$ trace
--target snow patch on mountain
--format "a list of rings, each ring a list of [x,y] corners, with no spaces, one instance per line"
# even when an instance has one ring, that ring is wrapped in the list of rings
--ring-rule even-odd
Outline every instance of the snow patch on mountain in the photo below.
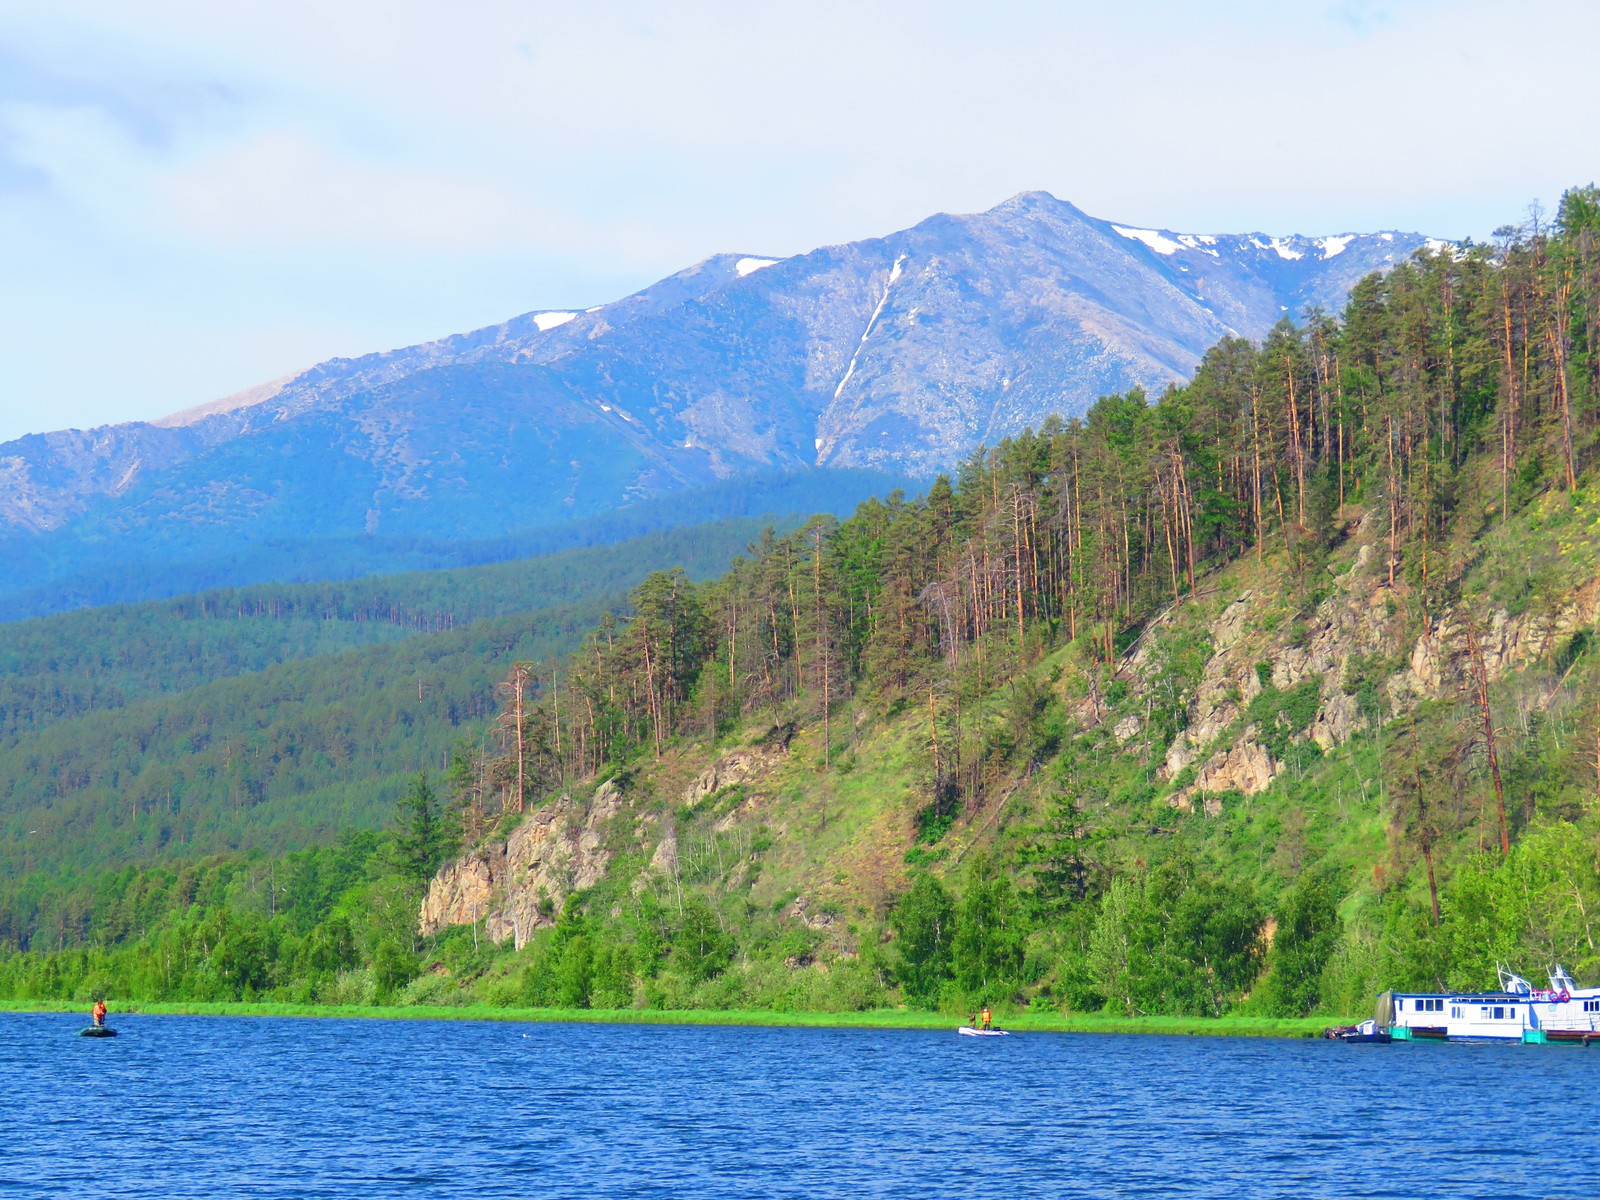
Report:
[[[574,320],[578,314],[574,312],[548,312],[536,314],[533,319],[540,332],[546,332]]]
[[[784,260],[776,259],[749,257],[742,257],[735,264],[735,269],[738,276],[744,277],[764,268],[774,265]]]
[[[1343,235],[1341,236],[1329,236],[1322,238],[1316,243],[1322,250],[1322,258],[1330,259],[1342,253],[1351,242],[1355,241],[1358,235]]]
[[[855,371],[860,354],[882,313],[887,303],[893,284],[900,279],[907,256],[903,254],[896,259],[880,299],[869,320],[844,374],[834,392],[834,400],[838,399]]]
[[[1276,236],[1265,242],[1258,237],[1251,237],[1250,242],[1255,248],[1265,251],[1270,250],[1286,261],[1296,261],[1304,258],[1303,252],[1294,249],[1287,240]]]
[[[1210,255],[1215,258],[1221,258],[1217,250],[1208,248],[1216,244],[1217,238],[1205,235],[1194,235],[1182,234],[1177,236],[1177,241],[1187,248],[1199,251]]]
[[[1181,242],[1172,240],[1158,231],[1125,227],[1113,224],[1112,228],[1120,235],[1129,239],[1139,241],[1155,252],[1164,256],[1173,254],[1184,248]]]

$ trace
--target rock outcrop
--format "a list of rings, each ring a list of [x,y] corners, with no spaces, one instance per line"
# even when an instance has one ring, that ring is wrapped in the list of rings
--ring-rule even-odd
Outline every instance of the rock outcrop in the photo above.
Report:
[[[1237,741],[1214,754],[1198,770],[1193,784],[1178,791],[1169,801],[1174,807],[1184,811],[1192,811],[1195,797],[1201,795],[1204,811],[1211,816],[1221,815],[1222,807],[1218,794],[1232,791],[1247,797],[1267,790],[1283,768],[1255,739],[1256,727],[1249,726]]]
[[[1399,713],[1419,699],[1448,691],[1466,677],[1470,652],[1469,623],[1475,628],[1490,682],[1551,654],[1578,630],[1592,628],[1600,617],[1600,582],[1590,582],[1547,611],[1511,615],[1502,609],[1475,611],[1465,603],[1451,609],[1413,644],[1405,667],[1387,681],[1394,713]]]
[[[1405,619],[1399,597],[1386,584],[1386,562],[1371,542],[1377,535],[1370,518],[1352,532],[1359,545],[1314,612],[1291,619],[1272,607],[1273,598],[1245,590],[1223,605],[1205,626],[1213,647],[1189,706],[1188,725],[1170,743],[1159,775],[1168,781],[1191,769],[1193,780],[1168,797],[1174,807],[1190,812],[1200,796],[1208,813],[1221,811],[1214,794],[1233,791],[1248,797],[1267,789],[1283,769],[1258,741],[1255,726],[1240,727],[1264,683],[1286,693],[1312,680],[1319,681],[1318,707],[1309,724],[1291,740],[1311,739],[1324,753],[1336,750],[1369,723],[1360,700],[1344,688],[1352,658],[1404,663],[1376,681],[1390,716],[1400,716],[1422,700],[1462,693],[1469,675],[1469,625],[1476,630],[1490,682],[1554,654],[1568,638],[1600,621],[1600,581],[1591,582],[1540,611],[1516,614],[1463,602],[1435,615],[1426,631],[1407,647],[1400,639]],[[1152,637],[1125,666],[1148,684],[1156,667]],[[1118,742],[1129,742],[1135,731],[1126,718],[1114,728]]]
[[[684,791],[682,801],[686,806],[694,807],[714,793],[737,785],[768,770],[783,755],[779,749],[768,747],[754,747],[733,751],[723,756],[701,773]]]
[[[673,809],[647,812],[625,831],[613,827],[629,802],[615,783],[607,780],[583,804],[565,794],[527,814],[505,839],[477,847],[441,869],[432,881],[418,917],[421,932],[428,936],[450,926],[481,922],[484,933],[497,943],[510,939],[519,948],[533,931],[553,924],[568,896],[600,882],[621,849],[651,852],[646,876],[673,876],[678,869],[679,842]],[[703,771],[678,795],[678,803],[692,809],[722,791],[765,776],[782,760],[786,751],[777,744],[730,750]],[[748,813],[760,798],[752,795],[726,813],[712,828],[722,832]]]
[[[1244,795],[1253,795],[1266,790],[1282,768],[1254,738],[1253,726],[1237,743],[1214,756],[1196,773],[1197,790],[1210,793],[1236,791]]]
[[[527,815],[503,842],[490,843],[445,866],[432,881],[420,914],[420,930],[426,936],[449,926],[483,921],[485,935],[498,943],[511,938],[518,949],[534,929],[553,924],[564,900],[574,891],[593,886],[603,877],[615,854],[606,844],[607,827],[621,808],[621,792],[609,781],[600,785],[586,804],[577,804],[566,794]]]

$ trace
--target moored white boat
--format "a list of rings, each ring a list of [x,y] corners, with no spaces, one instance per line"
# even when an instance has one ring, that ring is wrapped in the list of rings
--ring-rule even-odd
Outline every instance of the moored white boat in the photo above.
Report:
[[[1565,1041],[1581,1042],[1600,1041],[1600,987],[1580,988],[1559,964],[1549,974],[1549,989],[1536,989],[1525,979],[1501,967],[1498,990],[1479,992],[1435,993],[1384,992],[1379,998],[1376,1022],[1389,1028],[1396,1039],[1421,1040],[1525,1041],[1530,1042]]]

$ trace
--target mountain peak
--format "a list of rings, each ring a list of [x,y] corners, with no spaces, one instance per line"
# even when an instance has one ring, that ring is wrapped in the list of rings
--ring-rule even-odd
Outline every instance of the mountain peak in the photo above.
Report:
[[[1026,190],[1016,194],[987,210],[990,214],[1017,211],[1057,211],[1065,209],[1075,212],[1080,211],[1068,202],[1062,200],[1045,190]]]
[[[83,436],[49,435],[0,450],[0,539],[16,550],[18,585],[57,595],[56,579],[150,558],[156,544],[171,554],[222,559],[260,538],[485,538],[601,514],[622,504],[776,468],[859,468],[925,477],[1055,414],[1081,415],[1099,396],[1139,389],[1153,395],[1186,378],[1221,336],[1261,337],[1284,316],[1340,308],[1351,285],[1427,244],[1419,234],[1339,235],[1323,238],[1182,234],[1100,220],[1043,190],[1022,191],[984,213],[933,216],[908,230],[783,258],[745,252],[714,255],[631,295],[590,309],[546,309],[424,344],[319,364],[286,379],[169,417]]]

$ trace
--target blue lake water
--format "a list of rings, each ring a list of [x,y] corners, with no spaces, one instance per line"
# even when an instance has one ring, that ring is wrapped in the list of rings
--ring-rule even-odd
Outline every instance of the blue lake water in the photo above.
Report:
[[[1037,1034],[978,1040],[941,1032],[112,1016],[118,1039],[80,1039],[78,1016],[0,1014],[0,1195],[187,1198],[218,1197],[1048,1197],[1600,1197],[1600,1048],[1445,1045],[1350,1046],[1314,1041]]]

